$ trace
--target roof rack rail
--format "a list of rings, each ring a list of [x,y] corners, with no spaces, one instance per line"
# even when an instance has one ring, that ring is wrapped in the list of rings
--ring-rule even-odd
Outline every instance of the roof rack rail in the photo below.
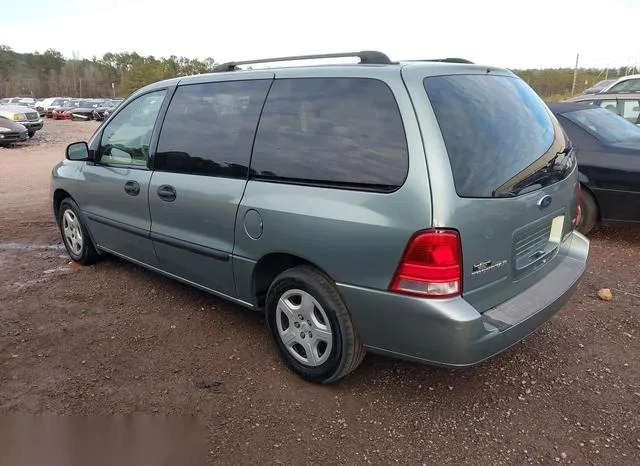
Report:
[[[441,62],[452,63],[473,64],[475,64],[471,61],[463,58],[454,57],[448,57],[450,58],[432,59],[417,60],[420,61]]]
[[[242,61],[233,61],[215,65],[211,68],[211,72],[224,72],[237,70],[237,66],[263,63],[289,61],[315,59],[335,58],[356,57],[360,58],[360,64],[391,64],[393,63],[387,55],[378,51],[362,51],[358,52],[334,53],[325,54],[309,55],[269,58],[267,59],[258,59]]]

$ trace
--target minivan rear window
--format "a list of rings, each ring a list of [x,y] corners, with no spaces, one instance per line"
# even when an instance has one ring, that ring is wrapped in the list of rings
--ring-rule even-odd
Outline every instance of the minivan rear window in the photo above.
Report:
[[[462,197],[492,197],[495,191],[546,153],[553,143],[555,136],[554,125],[544,103],[532,89],[519,78],[501,75],[452,75],[428,77],[422,81],[436,116],[448,152],[457,194]]]

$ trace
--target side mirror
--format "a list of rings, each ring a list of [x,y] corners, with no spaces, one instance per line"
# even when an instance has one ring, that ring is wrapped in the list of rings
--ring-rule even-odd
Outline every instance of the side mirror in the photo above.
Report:
[[[66,158],[70,160],[77,161],[87,161],[92,160],[88,146],[86,142],[82,141],[69,144],[66,149]]]

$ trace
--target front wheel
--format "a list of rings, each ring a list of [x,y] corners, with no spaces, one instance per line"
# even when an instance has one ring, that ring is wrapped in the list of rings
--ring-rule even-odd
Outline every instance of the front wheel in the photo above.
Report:
[[[29,131],[28,133],[28,137],[31,138],[33,138],[35,134],[35,131]]]
[[[86,227],[82,222],[77,204],[71,198],[67,198],[62,201],[58,210],[58,224],[61,232],[65,247],[71,259],[83,265],[89,265],[95,262],[99,259],[99,255],[96,250],[89,235]]]
[[[321,383],[331,383],[345,376],[356,368],[364,357],[365,351],[354,327],[347,309],[334,284],[323,274],[310,266],[299,266],[281,273],[273,282],[267,294],[266,309],[267,326],[280,354],[290,369],[305,380]]]
[[[576,227],[581,234],[588,235],[598,222],[598,208],[595,200],[592,194],[586,189],[582,187],[581,200],[581,217],[580,221]]]

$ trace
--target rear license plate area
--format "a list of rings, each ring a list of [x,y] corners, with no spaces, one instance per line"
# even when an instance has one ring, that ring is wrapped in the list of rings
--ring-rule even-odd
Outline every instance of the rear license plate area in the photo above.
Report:
[[[513,249],[513,259],[515,266],[514,272],[517,278],[527,272],[537,268],[536,265],[542,266],[557,251],[558,247],[562,240],[565,221],[565,214],[559,214],[546,217],[527,226],[517,231],[514,236]]]

